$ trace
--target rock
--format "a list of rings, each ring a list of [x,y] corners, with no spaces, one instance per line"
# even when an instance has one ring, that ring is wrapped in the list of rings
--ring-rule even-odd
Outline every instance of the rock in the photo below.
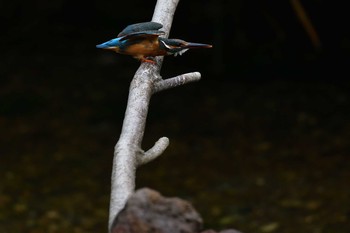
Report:
[[[200,216],[189,202],[176,198],[167,198],[162,196],[157,192],[147,188],[144,188],[139,190],[129,198],[125,208],[121,211],[114,223],[112,229],[112,233],[196,233],[200,232],[202,225],[202,220]]]
[[[218,233],[243,233],[234,229],[228,229],[226,230],[221,231]]]
[[[212,230],[208,230],[200,232],[202,233],[242,233],[242,232],[232,229],[225,229],[227,230],[223,230],[219,232]]]

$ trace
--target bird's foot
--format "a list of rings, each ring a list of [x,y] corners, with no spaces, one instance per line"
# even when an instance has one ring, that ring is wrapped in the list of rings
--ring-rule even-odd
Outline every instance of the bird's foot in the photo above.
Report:
[[[152,64],[156,64],[156,61],[153,60],[149,58],[144,58],[140,59],[141,61],[142,62],[151,63]]]

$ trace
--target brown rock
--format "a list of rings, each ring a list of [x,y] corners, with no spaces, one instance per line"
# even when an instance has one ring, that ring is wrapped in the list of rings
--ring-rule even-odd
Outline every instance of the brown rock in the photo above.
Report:
[[[200,232],[203,233],[240,233],[242,232],[232,229],[226,229],[228,230],[223,230],[219,232],[212,230],[207,230]]]
[[[202,226],[202,220],[200,216],[189,202],[176,198],[166,198],[162,196],[157,192],[147,188],[139,189],[133,196],[132,194],[125,207],[118,216],[113,225],[112,229],[112,233],[199,233]]]

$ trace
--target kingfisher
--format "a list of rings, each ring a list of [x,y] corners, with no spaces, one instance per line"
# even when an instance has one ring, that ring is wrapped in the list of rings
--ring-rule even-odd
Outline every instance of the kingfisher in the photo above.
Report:
[[[175,55],[173,56],[181,55],[189,49],[196,48],[212,48],[212,45],[206,44],[187,42],[183,40],[177,39],[171,39],[160,37],[166,33],[160,30],[163,26],[162,24],[154,22],[144,22],[142,23],[133,24],[128,26],[118,34],[117,38],[112,39],[106,42],[96,45],[97,48],[106,49],[114,51],[121,54],[130,55],[142,62],[146,62],[155,64],[156,62],[151,58],[156,56]]]

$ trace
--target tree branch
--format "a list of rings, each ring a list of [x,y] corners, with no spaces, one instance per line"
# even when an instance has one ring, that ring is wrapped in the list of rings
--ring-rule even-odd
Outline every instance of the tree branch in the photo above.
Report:
[[[196,72],[180,75],[169,79],[163,80],[160,75],[160,71],[164,57],[156,57],[156,64],[142,63],[136,73],[130,85],[128,101],[122,128],[120,137],[115,147],[112,169],[109,220],[108,226],[109,232],[113,232],[113,227],[119,213],[124,207],[130,195],[134,192],[135,186],[136,168],[140,165],[147,163],[162,154],[169,144],[169,139],[165,137],[160,138],[150,150],[144,152],[141,148],[150,99],[153,93],[154,93],[194,81],[200,80],[200,73]],[[169,34],[174,14],[179,0],[158,0],[155,9],[152,21],[164,24],[162,29],[167,37]]]
[[[201,74],[198,72],[191,72],[193,73],[188,73],[184,74],[171,78],[163,80],[160,81],[155,83],[153,91],[154,91],[154,93],[158,92],[172,88],[182,85],[192,82],[197,81],[199,81],[201,77]]]
[[[156,158],[163,153],[168,146],[169,144],[169,139],[166,137],[162,137],[156,142],[154,146],[144,153],[140,160],[139,165],[142,165],[147,163],[151,161]]]

